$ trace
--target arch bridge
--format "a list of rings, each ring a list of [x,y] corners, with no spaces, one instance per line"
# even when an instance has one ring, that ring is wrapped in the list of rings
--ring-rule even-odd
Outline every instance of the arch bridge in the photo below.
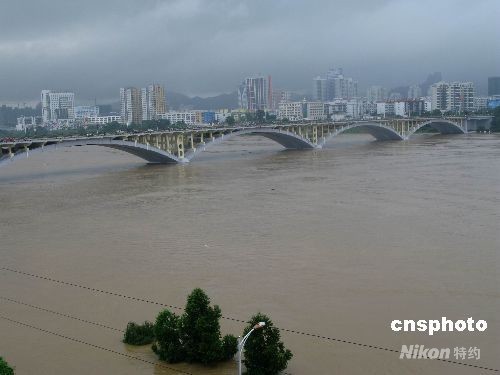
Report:
[[[283,125],[190,129],[179,131],[164,131],[136,134],[125,134],[78,138],[56,138],[50,139],[16,140],[0,142],[0,164],[37,153],[68,147],[92,145],[117,149],[137,156],[151,163],[186,163],[211,146],[237,136],[246,135],[259,135],[275,141],[287,149],[311,149],[320,148],[333,138],[349,130],[356,128],[363,132],[369,133],[377,140],[383,141],[390,140],[407,140],[417,131],[421,128],[428,125],[442,134],[467,134],[467,119],[463,117],[451,118],[421,118],[359,121],[345,122],[322,122],[292,123]]]

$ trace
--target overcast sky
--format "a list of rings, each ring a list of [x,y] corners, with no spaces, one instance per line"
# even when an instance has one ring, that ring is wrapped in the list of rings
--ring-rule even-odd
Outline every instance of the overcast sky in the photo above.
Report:
[[[0,102],[30,101],[38,98],[41,89],[66,89],[76,92],[77,100],[96,98],[101,101],[118,100],[119,86],[142,86],[154,81],[164,84],[167,90],[202,96],[233,91],[244,77],[255,73],[272,74],[274,86],[295,90],[311,90],[313,77],[324,72],[331,66],[343,66],[345,74],[359,80],[361,88],[377,83],[389,87],[422,82],[430,72],[441,71],[447,80],[472,80],[484,91],[488,75],[500,75],[500,0],[180,0],[0,0]]]

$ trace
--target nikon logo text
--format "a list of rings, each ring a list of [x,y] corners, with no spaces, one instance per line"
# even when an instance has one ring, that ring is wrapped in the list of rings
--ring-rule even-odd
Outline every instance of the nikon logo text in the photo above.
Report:
[[[400,353],[400,359],[450,359],[450,348],[427,348],[423,345],[402,345]]]

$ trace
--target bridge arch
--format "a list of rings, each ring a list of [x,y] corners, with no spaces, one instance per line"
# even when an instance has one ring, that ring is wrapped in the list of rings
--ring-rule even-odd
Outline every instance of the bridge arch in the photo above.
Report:
[[[195,150],[189,150],[184,157],[190,161],[208,148],[221,143],[232,138],[243,135],[259,135],[275,141],[287,149],[312,149],[318,147],[306,138],[291,132],[277,128],[269,128],[263,127],[261,128],[257,128],[236,130],[230,133],[219,136],[216,138],[203,144],[198,145]]]
[[[396,130],[389,126],[382,124],[374,122],[354,122],[337,129],[321,140],[320,145],[321,147],[335,137],[351,129],[357,128],[363,130],[363,132],[372,135],[375,139],[379,141],[396,140],[403,140],[404,138]]]
[[[13,161],[43,152],[61,149],[68,147],[91,146],[98,146],[116,149],[139,157],[151,163],[179,163],[185,161],[172,154],[162,150],[153,146],[136,142],[126,141],[119,138],[90,138],[88,139],[80,139],[44,141],[34,141],[19,143],[23,147],[13,151],[12,155],[4,154],[0,159],[0,165],[10,161]],[[27,150],[23,149],[25,145],[29,148]]]
[[[406,135],[405,139],[409,139],[414,133],[425,126],[429,126],[438,131],[442,134],[467,134],[466,130],[458,124],[452,121],[445,119],[433,119],[428,121],[421,123],[416,126],[412,127]]]

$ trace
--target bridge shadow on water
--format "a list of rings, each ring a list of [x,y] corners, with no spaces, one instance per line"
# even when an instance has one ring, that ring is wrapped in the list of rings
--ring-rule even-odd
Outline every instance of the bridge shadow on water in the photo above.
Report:
[[[348,152],[353,158],[364,154],[376,152],[392,153],[410,146],[417,145],[427,146],[432,145],[445,144],[457,137],[464,137],[464,135],[442,135],[438,133],[421,131],[406,141],[377,141],[370,135],[362,132],[342,134],[333,138],[320,149],[306,150],[287,150],[268,138],[257,135],[243,135],[214,146],[206,150],[189,163],[183,164],[149,164],[141,159],[122,151],[95,146],[73,147],[38,154],[34,157],[19,160],[11,164],[7,161],[2,167],[0,173],[0,185],[6,183],[17,183],[29,180],[41,180],[52,181],[65,180],[70,181],[107,174],[134,173],[140,178],[157,178],[153,175],[178,177],[190,170],[194,172],[200,168],[224,168],[225,163],[240,163],[243,168],[259,164],[262,168],[265,164],[282,165],[302,163],[324,159],[320,154],[336,152]]]

